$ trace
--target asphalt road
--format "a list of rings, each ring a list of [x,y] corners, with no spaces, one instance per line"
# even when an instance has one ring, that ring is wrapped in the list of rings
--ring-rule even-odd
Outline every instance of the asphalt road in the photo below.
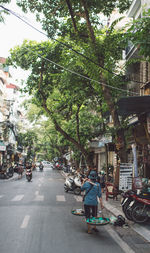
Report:
[[[33,178],[32,182],[27,182],[24,176],[21,180],[16,179],[9,181],[0,181],[0,253],[71,253],[86,253],[90,252],[99,253],[105,252],[106,253],[123,253],[121,252],[131,253],[135,252],[133,247],[131,248],[126,241],[120,238],[123,237],[122,232],[114,229],[112,225],[108,225],[99,227],[99,233],[90,235],[86,233],[87,228],[83,217],[74,216],[71,213],[72,208],[81,208],[82,206],[81,197],[77,197],[70,193],[65,193],[63,187],[64,183],[64,179],[58,171],[47,168],[43,172],[37,171],[33,172]],[[147,248],[142,248],[141,253],[148,253]]]

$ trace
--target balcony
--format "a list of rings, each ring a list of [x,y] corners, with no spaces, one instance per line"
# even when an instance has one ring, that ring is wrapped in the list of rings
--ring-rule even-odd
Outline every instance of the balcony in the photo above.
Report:
[[[141,0],[134,0],[131,5],[129,9],[127,14],[128,16],[129,17],[136,18],[137,14],[141,8]]]

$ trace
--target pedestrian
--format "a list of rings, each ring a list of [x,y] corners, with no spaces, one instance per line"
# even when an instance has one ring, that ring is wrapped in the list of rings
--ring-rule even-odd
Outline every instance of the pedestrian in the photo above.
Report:
[[[87,179],[91,171],[96,171],[97,174],[98,169],[97,171],[97,167],[92,164],[89,166],[87,173],[86,171],[86,173]]]
[[[21,179],[23,175],[23,170],[24,172],[23,167],[23,166],[21,162],[19,163],[18,164],[18,179]]]
[[[102,193],[104,193],[105,185],[105,175],[104,171],[101,171],[100,174],[99,182],[100,182]]]
[[[81,187],[81,191],[85,191],[84,200],[83,199],[84,204],[84,208],[85,214],[86,219],[89,219],[91,217],[91,213],[92,213],[92,217],[97,217],[98,205],[98,199],[99,197],[101,208],[102,210],[103,206],[101,194],[101,188],[99,183],[97,181],[96,183],[97,175],[97,174],[95,170],[91,170],[90,174],[89,175],[87,180],[86,178]],[[89,223],[88,225],[88,229],[87,233],[90,234],[92,233],[92,228],[93,230],[93,231],[98,232],[98,228],[97,230],[96,226],[91,226]]]

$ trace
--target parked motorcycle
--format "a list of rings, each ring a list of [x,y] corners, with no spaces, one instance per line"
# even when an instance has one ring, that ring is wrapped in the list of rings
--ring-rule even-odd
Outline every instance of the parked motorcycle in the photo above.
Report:
[[[121,203],[122,209],[125,215],[128,220],[132,220],[131,211],[132,206],[131,202],[132,204],[134,192],[131,190],[129,190],[123,193],[122,194],[122,198]],[[131,204],[131,207],[130,205]]]
[[[65,192],[72,191],[74,191],[72,192],[76,195],[80,195],[81,193],[81,181],[79,176],[77,175],[73,176],[68,176],[65,181],[64,188]]]
[[[132,190],[128,191],[123,194],[123,198],[121,202],[122,208],[123,211],[127,219],[132,220],[137,223],[143,223],[147,221],[150,217],[150,192],[144,192],[143,190],[139,191],[130,191]]]
[[[142,192],[138,195],[139,194],[134,194],[133,196],[133,200],[130,204],[130,213],[133,221],[137,223],[145,223],[150,217],[150,193],[148,192]]]
[[[31,169],[26,169],[26,178],[28,181],[29,183],[31,181],[32,177],[32,173]]]
[[[13,166],[10,166],[7,170],[7,174],[9,177],[13,177],[14,171],[14,170]]]
[[[53,165],[53,169],[61,170],[62,168],[62,167],[61,163],[57,162],[56,161]]]
[[[6,170],[1,170],[0,173],[0,179],[8,179],[9,177],[9,176]]]

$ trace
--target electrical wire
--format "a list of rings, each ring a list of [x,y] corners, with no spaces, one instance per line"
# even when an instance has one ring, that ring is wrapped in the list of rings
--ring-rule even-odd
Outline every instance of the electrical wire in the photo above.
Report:
[[[87,60],[93,63],[104,70],[118,77],[123,78],[122,76],[118,75],[114,72],[113,72],[97,63],[97,62],[94,61],[90,58],[81,53],[74,49],[69,45],[54,38],[50,38],[51,39],[68,48],[77,54],[83,57]],[[41,31],[32,25],[21,17],[22,16],[9,9],[4,7],[5,6],[0,5],[0,7],[4,9],[5,11],[9,12],[13,15],[15,16],[23,22],[27,24],[29,26],[35,30],[48,38],[49,38],[48,36],[47,34]],[[138,81],[129,79],[128,80],[124,80],[122,81],[126,82],[132,81],[138,83],[145,84],[145,83]]]
[[[110,87],[109,88],[124,92],[133,94],[138,95],[140,94],[135,92],[125,90],[120,88],[115,87],[102,82],[100,82],[96,80],[90,78],[86,76],[80,74],[65,67],[64,67],[57,63],[52,61],[49,59],[40,55],[41,54],[36,53],[39,57],[44,59],[48,61],[65,70],[73,74],[77,75],[90,81],[92,81],[96,83],[100,84],[106,87]],[[34,29],[42,34],[47,36],[47,35],[30,24],[26,21],[24,20],[14,12],[0,5],[0,7],[11,13],[20,19]],[[56,41],[68,47],[75,52],[77,52],[79,55],[80,53],[75,50],[71,48],[67,45],[63,43],[58,41],[59,40],[53,39]],[[81,55],[85,57],[87,57],[82,54]],[[30,50],[26,48],[28,51]],[[97,65],[99,66],[98,63]]]
[[[139,95],[139,93],[134,92],[125,90],[120,88],[115,87],[102,82],[100,82],[96,80],[92,79],[88,77],[78,73],[63,66],[47,58],[42,56],[36,52],[35,53],[36,55],[41,58],[59,67],[60,68],[61,68],[71,73],[83,78],[88,80],[102,85],[106,87],[110,87],[109,88],[124,92],[129,93],[136,95]],[[26,50],[31,51],[30,49],[26,48],[25,48]],[[33,51],[32,52],[33,54]]]

